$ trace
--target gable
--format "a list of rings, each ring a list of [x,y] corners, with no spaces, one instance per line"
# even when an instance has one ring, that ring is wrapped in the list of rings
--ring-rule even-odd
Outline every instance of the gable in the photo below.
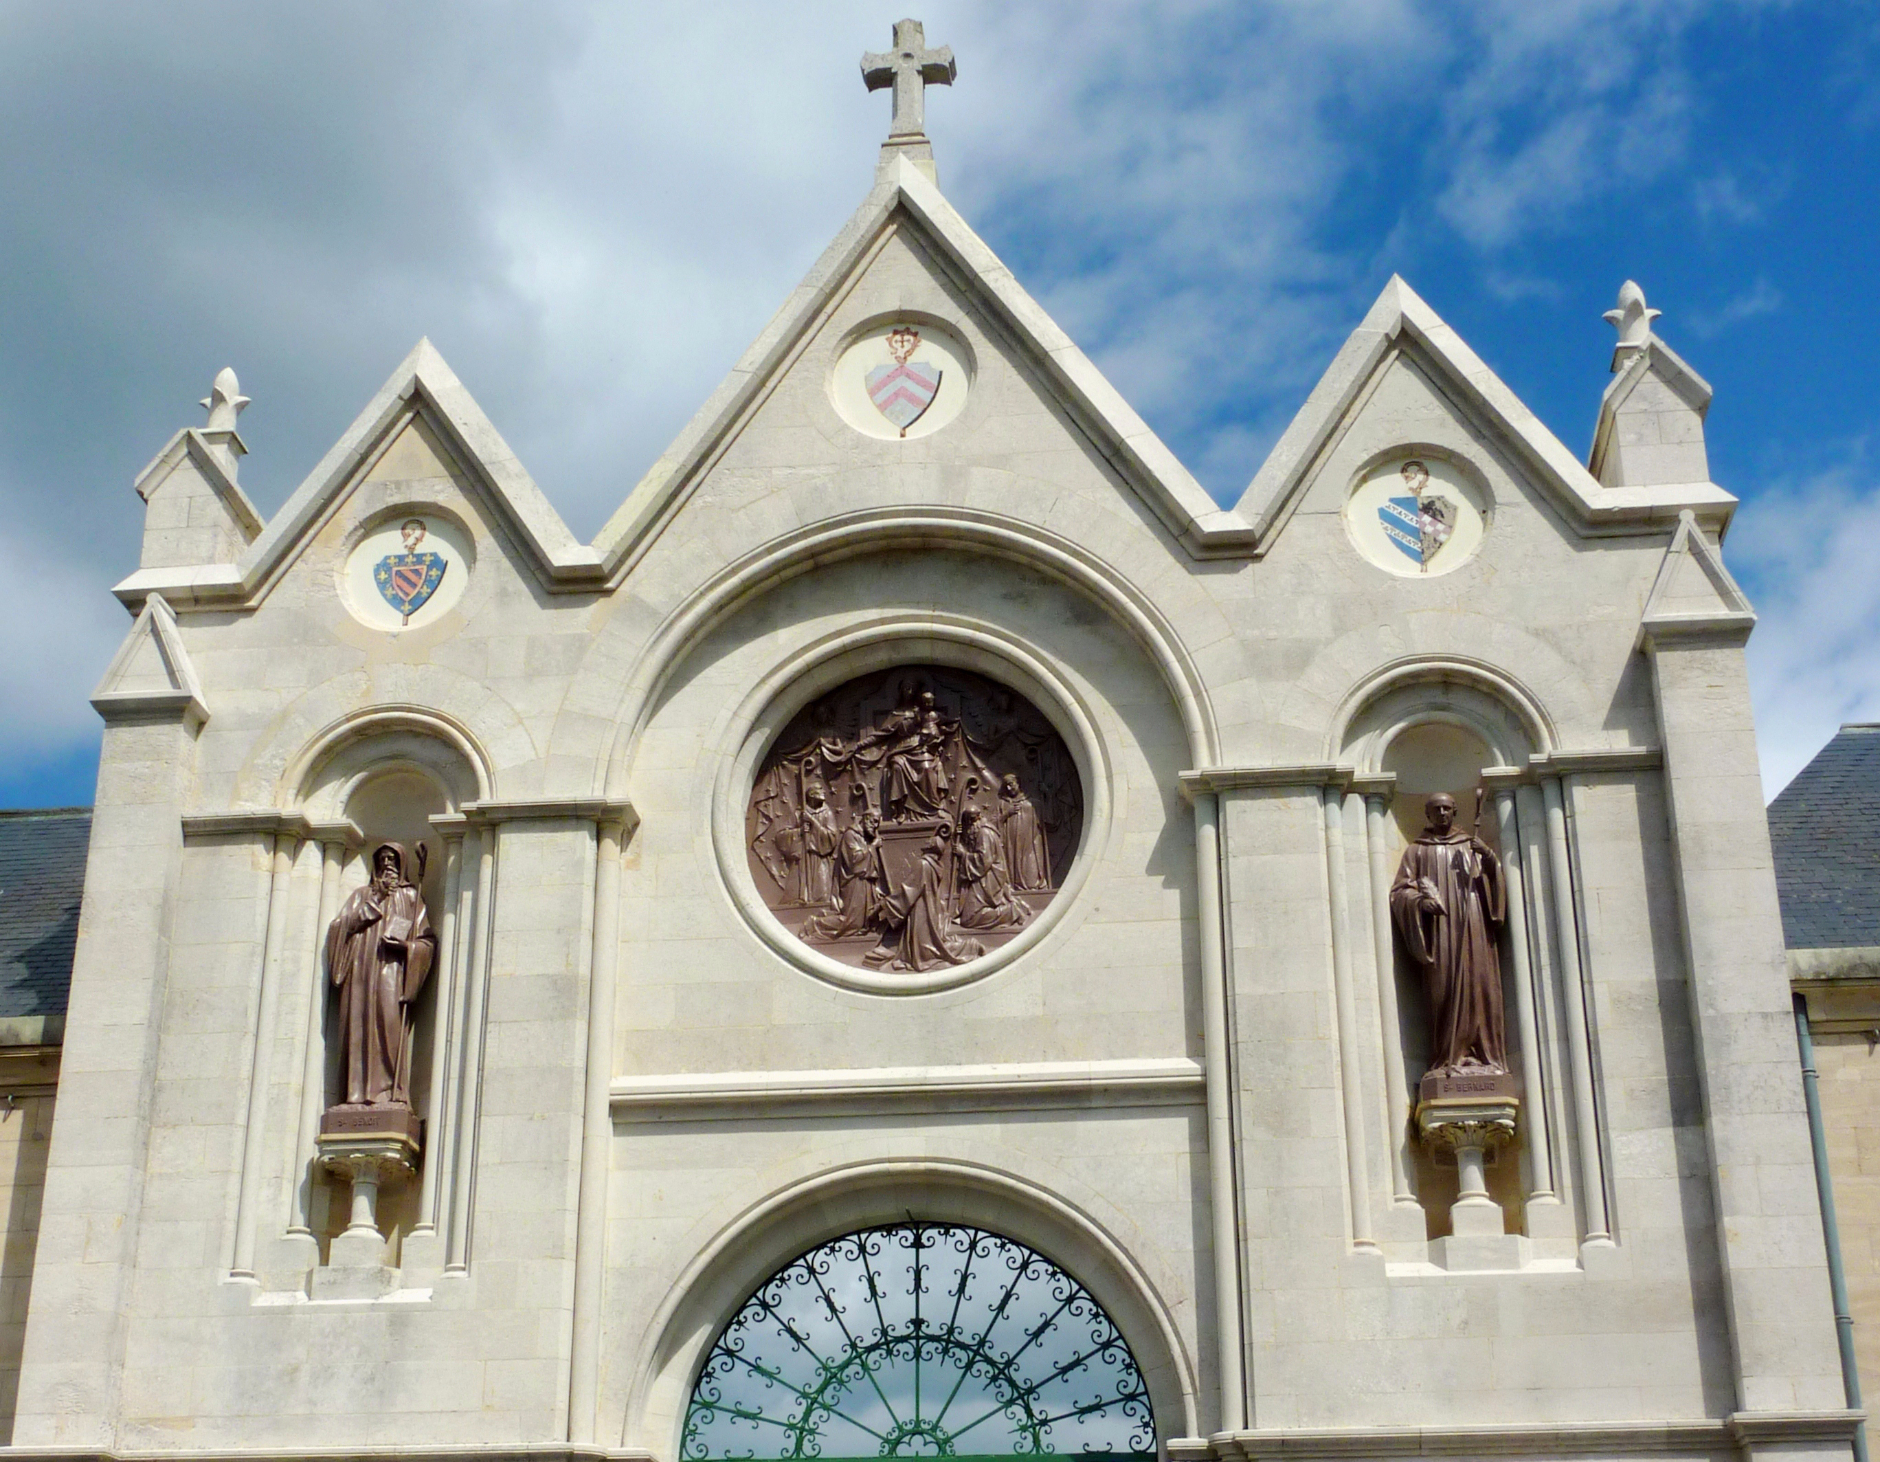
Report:
[[[1235,509],[1257,540],[1256,556],[1265,553],[1298,504],[1299,497],[1348,430],[1359,409],[1399,358],[1408,356],[1475,429],[1496,442],[1532,484],[1559,508],[1567,522],[1582,536],[1655,532],[1664,519],[1688,508],[1722,531],[1737,500],[1710,482],[1683,483],[1662,487],[1605,487],[1400,277],[1394,275],[1279,439]]]

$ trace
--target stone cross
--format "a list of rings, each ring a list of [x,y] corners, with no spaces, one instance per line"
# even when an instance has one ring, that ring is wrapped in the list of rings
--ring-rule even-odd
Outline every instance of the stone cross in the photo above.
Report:
[[[893,25],[893,50],[882,53],[865,53],[861,63],[864,82],[869,91],[893,86],[893,108],[889,139],[924,137],[924,87],[928,84],[950,85],[956,77],[956,63],[949,47],[926,49],[922,22],[904,18]]]

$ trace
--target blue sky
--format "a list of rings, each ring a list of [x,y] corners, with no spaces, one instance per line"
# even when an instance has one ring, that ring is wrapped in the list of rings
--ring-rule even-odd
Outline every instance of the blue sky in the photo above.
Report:
[[[0,4],[0,686],[0,806],[89,802],[98,732],[86,698],[129,623],[107,589],[135,565],[142,514],[129,483],[229,364],[250,396],[242,480],[265,513],[275,509],[420,335],[432,337],[578,533],[589,536],[734,361],[867,190],[888,103],[862,91],[857,56],[886,45],[895,6],[364,4],[145,7]],[[1725,552],[1764,616],[1750,650],[1768,792],[1774,793],[1845,720],[1880,718],[1880,440],[1876,436],[1876,226],[1880,224],[1880,5],[1616,0],[1447,4],[1370,0],[1161,4],[927,4],[928,40],[955,48],[960,80],[928,104],[943,186],[966,216],[1218,497],[1231,502],[1388,275],[1400,271],[1575,451],[1586,451],[1613,338],[1600,317],[1627,276],[1664,312],[1658,329],[1717,388],[1708,433],[1713,478],[1745,500]]]

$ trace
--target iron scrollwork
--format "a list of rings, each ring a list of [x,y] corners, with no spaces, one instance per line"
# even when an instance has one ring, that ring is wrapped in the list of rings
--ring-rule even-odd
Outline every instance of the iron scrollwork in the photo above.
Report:
[[[1128,1344],[1096,1300],[1060,1267],[1019,1243],[979,1228],[911,1221],[845,1235],[802,1254],[767,1281],[730,1320],[707,1357],[693,1392],[680,1447],[684,1462],[720,1459],[1032,1456],[1059,1453],[1134,1459],[1154,1458],[1156,1439],[1150,1396]]]

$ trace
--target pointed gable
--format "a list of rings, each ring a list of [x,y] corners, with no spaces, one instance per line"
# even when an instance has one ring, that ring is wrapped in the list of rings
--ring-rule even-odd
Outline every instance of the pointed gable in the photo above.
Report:
[[[611,571],[634,560],[687,496],[892,233],[906,228],[941,265],[958,288],[1017,348],[1088,439],[1175,538],[1197,557],[1243,554],[1253,543],[1248,526],[1236,513],[1221,508],[952,207],[924,171],[904,157],[884,160],[879,182],[782,308],[675,441],[644,476],[598,536],[595,544]]]
[[[453,476],[460,472],[513,537],[548,589],[593,589],[600,575],[600,556],[578,542],[465,387],[427,339],[419,342],[351,425],[236,562],[145,567],[118,584],[113,592],[134,608],[155,593],[184,604],[252,604],[297,549],[331,515],[364,473],[397,445],[407,426],[420,419],[454,460]]]
[[[161,594],[149,594],[131,629],[90,700],[92,704],[107,721],[178,713],[198,727],[210,718],[200,682],[183,642],[172,610]]]
[[[1640,631],[1641,643],[1682,635],[1698,635],[1746,638],[1757,618],[1747,599],[1723,563],[1720,550],[1709,541],[1690,509],[1683,512],[1645,604]]]
[[[1736,498],[1706,481],[1665,487],[1608,487],[1601,484],[1515,394],[1399,276],[1393,276],[1297,413],[1236,505],[1263,554],[1281,529],[1313,475],[1393,363],[1408,357],[1463,414],[1511,451],[1524,473],[1583,535],[1646,531],[1662,520],[1687,509],[1721,528],[1735,507]]]

